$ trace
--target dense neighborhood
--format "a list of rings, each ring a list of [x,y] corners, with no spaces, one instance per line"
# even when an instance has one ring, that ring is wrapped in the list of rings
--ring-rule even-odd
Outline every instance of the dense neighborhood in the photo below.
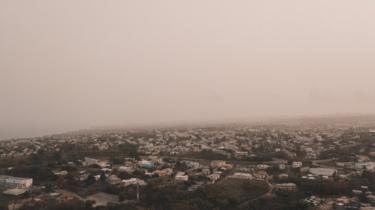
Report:
[[[368,124],[327,122],[323,123],[311,122],[307,123],[205,126],[200,127],[118,130],[112,129],[85,130],[43,137],[0,141],[0,193],[0,209],[18,210],[37,209],[135,209],[143,210],[172,209],[265,209],[330,209],[347,210],[355,209],[370,210],[375,208],[375,128]]]

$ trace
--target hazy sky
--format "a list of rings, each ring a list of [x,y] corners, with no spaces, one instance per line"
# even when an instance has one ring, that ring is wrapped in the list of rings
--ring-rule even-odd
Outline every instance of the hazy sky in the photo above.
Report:
[[[369,0],[234,0],[132,0],[0,0],[0,138],[38,135],[93,126],[120,125],[136,125],[158,123],[203,122],[276,116],[315,115],[338,113],[374,113],[375,101],[375,0]]]

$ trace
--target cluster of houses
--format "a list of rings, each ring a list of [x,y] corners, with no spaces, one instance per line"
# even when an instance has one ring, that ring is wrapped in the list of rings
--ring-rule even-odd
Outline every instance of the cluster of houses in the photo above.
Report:
[[[59,152],[64,144],[80,145],[95,154],[114,148],[125,143],[132,145],[137,145],[137,157],[125,157],[118,163],[112,163],[109,157],[104,158],[93,156],[63,164],[79,169],[79,173],[74,179],[84,182],[93,177],[95,181],[105,180],[108,184],[125,188],[131,186],[146,187],[153,178],[164,178],[165,185],[172,184],[181,184],[190,192],[206,185],[213,184],[225,179],[258,180],[266,182],[276,192],[293,192],[298,191],[298,185],[292,181],[291,177],[300,179],[306,182],[318,180],[347,180],[364,172],[375,173],[375,132],[371,130],[355,130],[348,128],[325,127],[321,128],[294,128],[258,126],[233,126],[216,128],[162,129],[147,130],[140,134],[135,132],[114,132],[103,134],[78,133],[12,141],[0,141],[0,158],[5,159],[30,156],[37,153],[41,150]],[[20,178],[4,175],[0,177],[0,188],[4,194],[16,196],[27,193],[33,184],[33,178]],[[365,195],[369,201],[375,200],[370,188],[364,185],[362,189],[353,189],[352,195]],[[343,202],[330,200],[338,208],[355,209],[355,201]],[[307,203],[317,206],[328,200],[313,196],[305,199]],[[339,156],[328,157],[324,155],[330,155],[330,151],[340,151],[350,150],[354,154],[343,157]],[[65,177],[71,172],[57,167],[53,169],[54,176]],[[205,153],[212,155],[208,160],[201,156],[193,157],[193,155]],[[366,135],[370,140],[362,141],[361,135]],[[369,142],[373,135],[374,143]]]

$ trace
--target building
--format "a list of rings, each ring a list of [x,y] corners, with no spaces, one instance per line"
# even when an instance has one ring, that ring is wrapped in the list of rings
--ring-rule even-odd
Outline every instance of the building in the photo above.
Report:
[[[225,166],[226,164],[226,162],[225,161],[215,160],[217,161],[212,161],[210,165],[211,165],[212,168],[220,168]]]
[[[363,170],[361,169],[365,170],[370,171],[375,171],[375,162],[363,162],[359,163],[356,163],[355,165],[356,169]]]
[[[97,165],[103,168],[106,167],[108,167],[109,166],[108,161],[103,161],[91,158],[85,157],[84,162],[83,160],[83,165],[86,166]]]
[[[121,179],[117,176],[116,175],[112,175],[110,176],[109,176],[107,180],[108,182],[109,183],[113,185],[116,185],[121,183]]]
[[[125,172],[131,174],[135,171],[135,168],[134,167],[124,166],[120,166],[118,169],[119,172]]]
[[[131,179],[123,180],[122,181],[122,185],[125,187],[131,185],[137,185],[137,184],[141,186],[147,185],[146,184],[146,182],[140,179],[136,178],[129,178]]]
[[[8,195],[14,196],[18,196],[23,194],[28,191],[26,190],[28,189],[13,188],[15,189],[10,189],[3,191],[3,194]]]
[[[233,165],[231,164],[226,163],[226,161],[216,160],[217,161],[212,161],[210,165],[211,165],[212,168],[217,168],[226,170],[228,169],[232,169],[233,167]]]
[[[212,174],[206,176],[213,182],[211,183],[214,183],[218,180],[220,179],[221,175],[216,173],[214,173]]]
[[[58,170],[54,171],[53,170],[54,175],[59,176],[65,176],[69,173],[65,170],[57,171]]]
[[[8,176],[0,175],[0,188],[5,189],[11,189],[15,188],[22,189],[27,189],[31,187],[33,183],[33,179],[31,178],[23,178]]]
[[[283,174],[279,174],[278,177],[280,179],[288,179],[289,177],[289,175],[285,173],[281,173]]]
[[[154,163],[150,161],[146,160],[142,160],[138,162],[138,166],[142,168],[145,168],[150,169],[155,167]]]
[[[257,167],[259,170],[265,170],[269,168],[270,168],[270,166],[265,164],[258,164]]]
[[[286,191],[292,192],[297,190],[297,185],[293,183],[283,183],[281,184],[275,184],[274,187],[275,190]]]
[[[337,170],[336,169],[328,168],[310,168],[309,172],[314,175],[317,176],[330,177],[334,176],[337,172]]]
[[[178,181],[188,181],[189,177],[189,176],[184,173],[186,172],[177,172],[176,177],[175,175],[175,180]]]
[[[251,174],[247,173],[234,173],[234,174],[229,177],[229,178],[240,179],[249,179],[249,180],[253,179],[253,176]]]
[[[293,162],[292,163],[292,168],[299,168],[303,166],[303,163],[299,161],[295,161]]]
[[[93,201],[94,203],[93,207],[104,207],[111,203],[115,204],[118,203],[118,197],[119,196],[106,193],[100,192],[93,195],[88,196],[86,199],[86,200]]]
[[[258,180],[265,180],[269,178],[267,177],[269,177],[267,172],[262,170],[263,171],[259,171],[253,174],[254,178]]]
[[[156,174],[160,177],[167,176],[169,176],[173,174],[173,169],[169,168],[165,168],[167,169],[157,170],[155,171],[151,174]]]
[[[200,166],[199,162],[189,161],[183,161],[184,164],[190,169],[198,169]]]

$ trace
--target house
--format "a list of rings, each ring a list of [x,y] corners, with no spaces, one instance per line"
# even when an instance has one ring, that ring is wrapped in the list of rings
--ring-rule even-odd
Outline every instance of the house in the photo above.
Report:
[[[119,172],[125,172],[131,174],[135,171],[135,168],[133,167],[124,166],[120,166],[118,169]]]
[[[265,180],[269,178],[267,177],[269,177],[267,172],[265,171],[259,171],[255,173],[254,174],[254,178],[258,180]]]
[[[369,156],[363,155],[356,155],[357,161],[360,162],[365,162],[370,160]]]
[[[328,168],[310,168],[309,172],[314,175],[317,176],[327,177],[331,177],[335,175],[337,172],[337,170],[336,169]]]
[[[375,171],[375,162],[364,162],[362,163],[357,163],[355,164],[355,168],[361,170],[363,169],[369,171]]]
[[[289,175],[285,173],[281,173],[283,174],[279,174],[278,177],[280,179],[288,179],[289,177]]]
[[[93,207],[97,207],[101,206],[104,207],[111,203],[118,203],[118,196],[102,192],[100,192],[93,195],[88,196],[86,199],[86,200],[93,201],[94,203]]]
[[[173,171],[173,169],[169,168],[165,168],[167,169],[158,170],[154,171],[153,174],[157,174],[159,177],[168,176],[172,175]]]
[[[259,170],[265,170],[269,168],[270,168],[270,166],[265,164],[258,164],[257,167]]]
[[[189,176],[184,173],[186,172],[177,172],[176,177],[175,175],[175,180],[178,181],[188,181],[189,177]]]
[[[83,160],[83,165],[85,166],[98,165],[103,168],[106,167],[108,167],[109,166],[108,161],[103,161],[91,158],[85,157],[84,162]]]
[[[282,183],[280,184],[275,184],[274,187],[275,190],[286,191],[292,192],[297,190],[297,185],[294,183]]]
[[[109,176],[107,180],[108,182],[109,183],[113,185],[116,185],[121,183],[121,179],[115,175],[110,175],[112,176]]]
[[[220,179],[221,175],[216,173],[212,173],[214,174],[211,174],[207,176],[212,182],[213,183],[214,183],[218,180]]]
[[[310,168],[311,167],[301,167],[300,170],[301,173],[305,173],[309,172]]]
[[[140,179],[136,178],[129,178],[131,179],[123,180],[122,179],[122,184],[124,187],[132,185],[138,185],[142,186],[146,185],[146,182]]]
[[[229,176],[229,178],[238,179],[249,179],[249,180],[253,179],[253,176],[251,174],[247,173],[234,173],[233,175]]]
[[[233,165],[231,164],[227,164],[226,161],[216,160],[217,161],[212,161],[211,164],[210,164],[212,168],[217,168],[225,170],[232,169],[233,167]]]
[[[210,165],[211,165],[212,168],[220,168],[225,166],[226,164],[226,162],[225,161],[215,160],[217,161],[212,161]]]
[[[242,158],[246,158],[248,156],[248,152],[246,151],[235,151],[235,155],[234,153],[235,158],[241,159]]]
[[[183,161],[184,164],[190,169],[198,169],[200,166],[199,162],[189,161]]]
[[[18,196],[23,194],[28,191],[28,189],[14,188],[12,189],[10,189],[3,191],[3,194],[8,195],[14,196]]]
[[[299,161],[295,161],[293,162],[292,163],[292,168],[299,168],[303,166],[303,163]]]
[[[138,166],[142,168],[145,168],[150,169],[155,167],[154,163],[150,161],[146,160],[142,160],[138,162]]]
[[[59,176],[65,176],[69,173],[65,170],[60,170],[62,171],[55,170],[57,171],[53,171],[54,175]]]
[[[23,189],[27,189],[31,187],[33,183],[33,179],[31,178],[24,178],[8,176],[4,175],[0,175],[0,188],[5,189],[10,189],[14,188]]]

